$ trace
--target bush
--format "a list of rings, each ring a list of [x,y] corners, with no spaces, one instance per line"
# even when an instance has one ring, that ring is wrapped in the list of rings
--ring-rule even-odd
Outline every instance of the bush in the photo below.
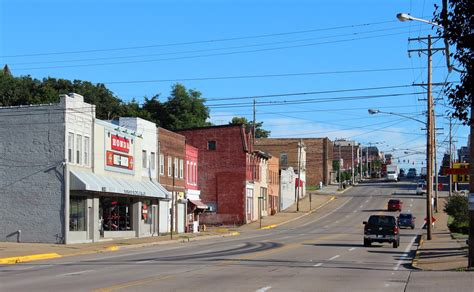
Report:
[[[444,212],[451,216],[453,220],[449,227],[452,232],[463,233],[468,233],[469,227],[469,217],[468,204],[468,200],[467,196],[456,194],[449,198],[445,204],[444,208]]]

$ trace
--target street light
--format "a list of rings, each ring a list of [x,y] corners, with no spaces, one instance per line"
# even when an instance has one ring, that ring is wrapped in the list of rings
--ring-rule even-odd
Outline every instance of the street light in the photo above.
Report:
[[[426,213],[427,235],[427,239],[431,241],[431,213],[432,215],[431,206],[431,199],[433,186],[432,185],[433,178],[432,177],[432,154],[431,131],[432,123],[430,120],[431,116],[431,106],[428,101],[428,108],[427,122],[422,121],[412,117],[397,113],[389,112],[383,112],[377,109],[368,109],[368,113],[373,115],[379,113],[398,116],[416,121],[425,125],[427,130],[427,150],[426,154],[427,170],[427,208]],[[404,17],[399,17],[397,14],[397,18],[402,19],[400,18],[407,19]],[[430,94],[428,98],[430,98]]]
[[[409,119],[416,121],[425,125],[427,124],[427,123],[423,121],[412,117],[397,113],[391,112],[387,112],[381,111],[377,109],[368,109],[368,113],[372,115],[382,113],[380,114],[385,114],[398,116]]]
[[[396,16],[398,20],[402,22],[409,21],[416,21],[425,23],[430,24],[441,28],[445,28],[443,26],[437,23],[433,22],[423,19],[414,17],[411,15],[407,13],[398,13]]]

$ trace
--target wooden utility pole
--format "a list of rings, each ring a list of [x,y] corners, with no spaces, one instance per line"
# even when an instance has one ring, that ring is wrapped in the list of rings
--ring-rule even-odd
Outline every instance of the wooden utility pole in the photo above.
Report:
[[[432,53],[431,48],[432,42],[431,37],[432,36],[428,35],[428,50],[427,52],[428,56],[427,99],[427,128],[426,126],[427,134],[427,190],[426,213],[427,235],[427,241],[432,239],[432,202],[433,180],[433,172],[432,165],[433,161],[432,132],[433,128],[432,123],[432,105],[431,86],[432,70],[431,66],[432,62]]]
[[[471,113],[470,120],[471,118],[470,131],[470,141],[469,145],[470,159],[470,167],[469,172],[470,176],[469,183],[469,190],[470,192],[468,198],[469,222],[469,240],[468,265],[469,269],[474,267],[474,165],[473,161],[474,155],[474,140],[473,142],[474,134],[474,111],[473,104],[471,104]]]
[[[256,101],[254,98],[253,103],[253,128],[252,126],[253,134],[253,143],[255,146],[256,132]]]
[[[452,154],[452,117],[449,117],[449,167],[450,169],[453,167]],[[452,193],[452,174],[450,174],[448,175],[449,181],[449,197],[451,197]]]

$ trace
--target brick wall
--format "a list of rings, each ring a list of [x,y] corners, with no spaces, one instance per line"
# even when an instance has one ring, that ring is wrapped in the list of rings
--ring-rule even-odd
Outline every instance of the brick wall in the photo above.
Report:
[[[320,180],[326,185],[330,183],[330,172],[332,172],[333,148],[332,142],[327,138],[303,138],[302,140],[306,148],[306,183],[310,186],[319,185]],[[268,139],[258,139],[256,142],[256,147],[261,150],[268,152],[276,156],[284,152],[288,154],[288,165],[296,169],[298,168],[296,155],[297,151],[297,144],[300,139],[296,138],[292,138],[274,139],[270,138]],[[283,168],[282,163],[279,168]]]
[[[158,141],[159,153],[164,155],[164,175],[162,175],[158,172],[160,184],[168,190],[168,191],[172,191],[173,187],[173,179],[172,175],[168,177],[168,157],[172,157],[172,166],[174,163],[174,159],[178,157],[178,164],[176,170],[178,174],[178,177],[175,177],[174,186],[174,190],[177,192],[185,192],[185,181],[184,176],[185,168],[185,157],[186,159],[185,150],[185,137],[177,133],[167,130],[163,128],[159,127],[157,130],[158,134]],[[183,177],[179,178],[180,161],[183,161]]]
[[[207,224],[241,224],[245,223],[245,187],[247,167],[246,152],[251,149],[251,145],[243,127],[239,125],[227,125],[225,126],[218,126],[179,131],[177,132],[187,138],[185,142],[199,149],[198,168],[199,177],[198,181],[201,191],[201,198],[203,202],[217,208],[217,212],[201,216],[201,221]],[[215,150],[209,149],[209,141],[215,142]]]

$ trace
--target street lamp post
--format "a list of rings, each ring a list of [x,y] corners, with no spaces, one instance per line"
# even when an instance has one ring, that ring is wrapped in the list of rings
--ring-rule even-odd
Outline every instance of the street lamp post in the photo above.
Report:
[[[397,113],[381,111],[377,109],[368,109],[369,114],[385,114],[398,116],[413,120],[426,125],[427,135],[427,149],[426,153],[427,173],[427,192],[426,213],[427,235],[427,239],[431,241],[432,235],[432,212],[431,199],[433,187],[432,164],[433,160],[432,145],[432,111],[431,88],[430,84],[431,82],[431,54],[429,54],[428,76],[428,100],[427,123],[412,117]],[[429,45],[431,45],[431,40],[429,37]]]

